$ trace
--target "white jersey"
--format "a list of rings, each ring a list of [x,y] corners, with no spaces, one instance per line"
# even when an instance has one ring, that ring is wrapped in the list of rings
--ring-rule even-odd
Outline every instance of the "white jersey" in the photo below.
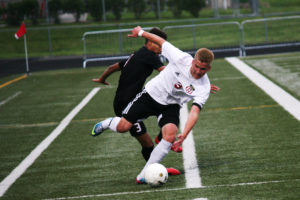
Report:
[[[197,104],[202,108],[209,96],[210,92],[210,82],[206,73],[201,79],[196,79],[191,75],[190,68],[192,65],[193,57],[189,54],[182,51],[166,41],[162,46],[162,55],[168,59],[169,63],[164,70],[160,72],[157,76],[152,79],[146,84],[145,89],[150,96],[159,103],[163,105],[173,104],[177,104],[181,105],[188,102],[193,99],[193,103]]]

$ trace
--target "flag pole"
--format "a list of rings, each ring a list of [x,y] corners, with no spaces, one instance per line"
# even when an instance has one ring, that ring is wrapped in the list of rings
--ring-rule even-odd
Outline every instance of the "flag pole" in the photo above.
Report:
[[[29,66],[28,60],[27,45],[26,34],[24,34],[24,43],[25,51],[26,65],[26,73],[28,77],[30,75]]]

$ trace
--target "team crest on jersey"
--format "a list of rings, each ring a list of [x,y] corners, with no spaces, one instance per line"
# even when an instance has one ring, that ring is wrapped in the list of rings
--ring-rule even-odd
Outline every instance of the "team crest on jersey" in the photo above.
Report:
[[[193,85],[189,85],[191,86],[186,86],[185,89],[186,93],[191,94],[192,94],[195,89],[194,89]]]
[[[182,88],[182,84],[180,82],[176,82],[178,83],[174,84],[174,87],[177,89],[181,89]]]
[[[195,91],[195,89],[193,85],[191,84],[190,86],[193,91]]]

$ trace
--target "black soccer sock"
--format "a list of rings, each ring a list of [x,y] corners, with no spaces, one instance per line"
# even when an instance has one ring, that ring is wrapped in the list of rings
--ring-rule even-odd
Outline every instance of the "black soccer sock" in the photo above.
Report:
[[[142,147],[142,151],[141,151],[143,156],[146,161],[148,161],[148,159],[149,159],[152,152],[154,148],[154,146],[150,147]]]

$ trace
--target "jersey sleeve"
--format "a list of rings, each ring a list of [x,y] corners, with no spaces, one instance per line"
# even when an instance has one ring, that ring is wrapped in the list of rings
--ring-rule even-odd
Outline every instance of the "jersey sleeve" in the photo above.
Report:
[[[121,60],[119,63],[119,65],[121,69],[122,70],[127,60]]]
[[[194,100],[192,104],[198,106],[202,111],[202,109],[204,105],[208,99],[210,94],[210,83],[208,79],[208,77],[206,83],[204,87],[202,87],[202,91],[195,97],[194,96]]]
[[[182,51],[176,47],[174,46],[170,43],[166,41],[165,41],[162,46],[162,55],[166,57],[167,58],[169,62],[174,63],[175,63],[179,60],[186,56],[186,53]]]
[[[201,97],[195,97],[193,103],[191,104],[198,106],[202,111],[202,109],[208,98],[210,93],[208,92],[209,93],[202,94]]]

